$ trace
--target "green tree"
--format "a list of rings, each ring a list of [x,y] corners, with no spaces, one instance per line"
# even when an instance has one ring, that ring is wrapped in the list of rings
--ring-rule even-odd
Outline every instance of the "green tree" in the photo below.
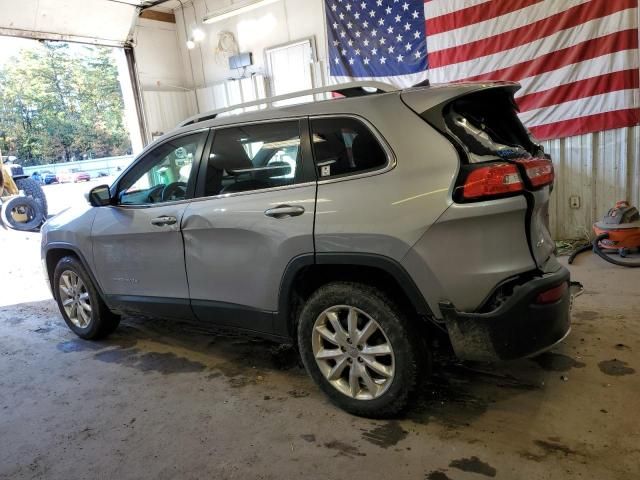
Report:
[[[71,50],[68,44],[56,42],[43,42],[36,48],[22,50],[0,69],[0,145],[1,151],[18,156],[25,165],[71,160],[86,157],[99,157],[125,154],[130,148],[130,140],[123,122],[124,104],[118,80],[118,73],[110,48],[88,46]]]

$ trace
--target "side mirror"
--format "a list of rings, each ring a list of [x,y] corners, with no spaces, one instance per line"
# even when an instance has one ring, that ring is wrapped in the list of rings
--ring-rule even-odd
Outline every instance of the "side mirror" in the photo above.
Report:
[[[88,194],[88,200],[91,205],[95,207],[99,207],[106,206],[111,204],[111,199],[110,190],[108,185],[101,185],[93,188]]]

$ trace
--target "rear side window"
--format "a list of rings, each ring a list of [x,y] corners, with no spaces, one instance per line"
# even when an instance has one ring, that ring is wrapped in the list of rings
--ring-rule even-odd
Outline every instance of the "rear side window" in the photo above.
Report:
[[[213,146],[207,164],[205,180],[205,196],[213,196],[222,194],[260,190],[268,188],[279,187],[293,184],[300,169],[301,163],[300,133],[298,121],[287,121],[217,129],[214,134]]]
[[[372,132],[361,122],[355,119],[346,117],[315,119],[311,121],[314,155],[319,178],[333,177],[364,172],[381,168],[387,164],[387,157],[384,150]]]

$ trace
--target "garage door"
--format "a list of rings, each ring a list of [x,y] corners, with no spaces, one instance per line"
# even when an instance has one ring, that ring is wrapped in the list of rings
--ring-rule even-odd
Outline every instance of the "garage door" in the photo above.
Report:
[[[142,0],[0,0],[0,12],[6,12],[0,18],[0,34],[4,35],[99,44],[113,46],[124,46],[136,15],[136,7],[150,3]]]

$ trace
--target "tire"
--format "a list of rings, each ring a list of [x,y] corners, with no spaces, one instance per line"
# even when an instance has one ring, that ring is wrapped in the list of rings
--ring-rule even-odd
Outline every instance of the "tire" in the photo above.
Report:
[[[404,409],[416,387],[418,380],[428,366],[428,352],[423,352],[421,339],[399,307],[378,289],[363,284],[346,282],[334,282],[321,287],[311,295],[303,307],[298,324],[298,345],[303,362],[308,373],[334,404],[352,414],[373,418],[388,418],[394,416]],[[373,357],[364,353],[375,347],[379,353],[391,350],[390,354],[380,353]],[[350,335],[348,325],[351,314],[355,320],[356,328]],[[343,328],[342,334],[334,327],[336,318]],[[330,376],[339,370],[343,373],[329,381]],[[352,382],[351,370],[357,378]],[[345,339],[339,340],[340,335],[347,335]],[[363,342],[357,340],[362,337],[366,337]],[[365,332],[372,332],[368,338]],[[316,354],[322,358],[317,361]],[[365,380],[367,374],[370,380]]]
[[[0,213],[0,220],[9,228],[19,231],[31,231],[35,230],[42,224],[44,220],[40,206],[33,198],[24,196],[11,197],[8,201],[3,202]],[[25,222],[19,217],[26,217]]]
[[[56,266],[53,277],[53,287],[56,300],[61,313],[68,326],[75,334],[84,339],[93,340],[104,338],[113,332],[119,325],[120,317],[109,310],[98,292],[81,262],[75,256],[66,256],[61,259]],[[74,283],[74,279],[80,279],[79,283]],[[64,306],[72,298],[70,305]],[[89,309],[85,308],[88,303]]]
[[[38,203],[40,205],[44,220],[46,220],[48,216],[48,205],[45,193],[39,183],[31,178],[24,178],[18,179],[15,182],[19,190],[23,190],[26,196],[33,197]]]

